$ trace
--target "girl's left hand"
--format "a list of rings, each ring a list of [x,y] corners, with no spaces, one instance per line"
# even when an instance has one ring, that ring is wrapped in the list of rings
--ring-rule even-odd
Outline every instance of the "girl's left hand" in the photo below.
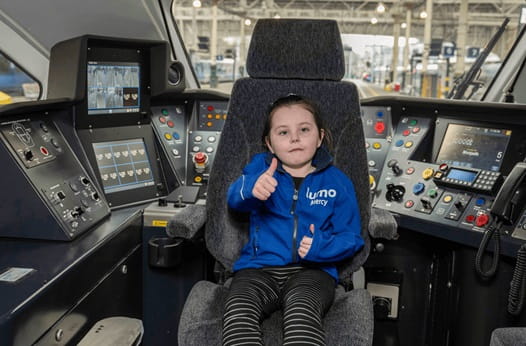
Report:
[[[311,237],[305,236],[302,238],[298,251],[299,256],[303,259],[307,254],[311,247],[313,241],[314,231],[315,229],[314,224],[310,224],[309,230],[312,235]]]

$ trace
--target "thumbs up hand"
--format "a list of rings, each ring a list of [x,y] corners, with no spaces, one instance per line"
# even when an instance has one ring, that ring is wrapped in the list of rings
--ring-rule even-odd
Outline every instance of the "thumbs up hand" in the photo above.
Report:
[[[312,236],[311,237],[305,236],[302,238],[298,251],[299,256],[303,259],[306,256],[310,249],[313,241],[314,231],[315,229],[314,224],[310,224],[309,230]]]
[[[276,189],[277,184],[278,186],[277,180],[273,176],[277,168],[278,162],[276,158],[273,158],[270,166],[267,171],[264,172],[257,180],[252,191],[253,196],[262,201],[266,201]]]

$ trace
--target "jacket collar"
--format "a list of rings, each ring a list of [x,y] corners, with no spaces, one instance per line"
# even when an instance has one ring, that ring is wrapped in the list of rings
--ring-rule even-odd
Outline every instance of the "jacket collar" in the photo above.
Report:
[[[318,148],[312,161],[312,165],[316,168],[315,173],[327,167],[333,162],[333,158],[325,146],[322,145]],[[267,154],[265,158],[265,162],[270,165],[273,157],[276,157],[271,152],[267,152]],[[277,170],[285,174],[285,171],[282,166],[281,162],[279,162]]]

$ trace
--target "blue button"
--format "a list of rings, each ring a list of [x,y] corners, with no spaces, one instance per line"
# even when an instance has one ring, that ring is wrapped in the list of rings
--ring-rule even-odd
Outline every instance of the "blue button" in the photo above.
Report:
[[[481,206],[485,204],[486,201],[485,198],[481,198],[483,197],[479,198],[476,200],[476,204],[477,206]]]
[[[421,194],[424,190],[425,189],[425,185],[423,183],[419,182],[413,186],[413,192],[416,196],[417,195]]]
[[[173,132],[173,134],[172,134],[174,139],[177,140],[181,139],[180,138],[180,136],[178,132]]]
[[[401,147],[404,143],[404,141],[403,140],[400,140],[396,141],[395,145],[398,147]]]
[[[382,111],[378,111],[377,113],[377,117],[381,117],[380,118],[384,116],[382,115],[384,115]]]

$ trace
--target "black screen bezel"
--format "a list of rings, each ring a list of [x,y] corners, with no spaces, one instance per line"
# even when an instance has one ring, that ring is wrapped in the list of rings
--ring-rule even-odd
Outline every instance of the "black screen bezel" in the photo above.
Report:
[[[82,74],[85,93],[83,100],[80,104],[76,116],[76,127],[80,129],[109,127],[116,126],[131,125],[145,122],[147,112],[150,106],[150,73],[149,69],[150,61],[150,55],[149,50],[145,48],[127,47],[120,47],[92,46],[87,49],[86,63]],[[136,63],[139,65],[140,73],[139,77],[140,81],[140,106],[138,112],[114,112],[106,114],[88,114],[88,104],[87,67],[90,62],[111,63]]]
[[[471,121],[438,117],[436,123],[433,150],[433,162],[437,164],[442,163],[437,161],[438,155],[443,143],[447,129],[450,124],[470,126],[506,130],[512,131],[503,159],[499,172],[505,175],[509,173],[517,161],[522,161],[524,154],[511,149],[521,147],[521,143],[526,142],[526,130],[524,126],[519,126],[508,124],[500,124],[488,122]],[[472,167],[477,169],[480,167]]]
[[[155,143],[155,134],[150,124],[145,125],[125,126],[113,128],[105,128],[86,130],[79,130],[78,134],[97,179],[106,198],[109,204],[111,209],[115,209],[127,206],[145,203],[166,195],[166,188],[161,175],[161,169],[159,165],[159,155]],[[93,143],[133,140],[134,139],[142,139],[144,143],[154,179],[154,184],[150,186],[145,186],[132,189],[108,193],[104,192],[103,185],[93,147]]]

